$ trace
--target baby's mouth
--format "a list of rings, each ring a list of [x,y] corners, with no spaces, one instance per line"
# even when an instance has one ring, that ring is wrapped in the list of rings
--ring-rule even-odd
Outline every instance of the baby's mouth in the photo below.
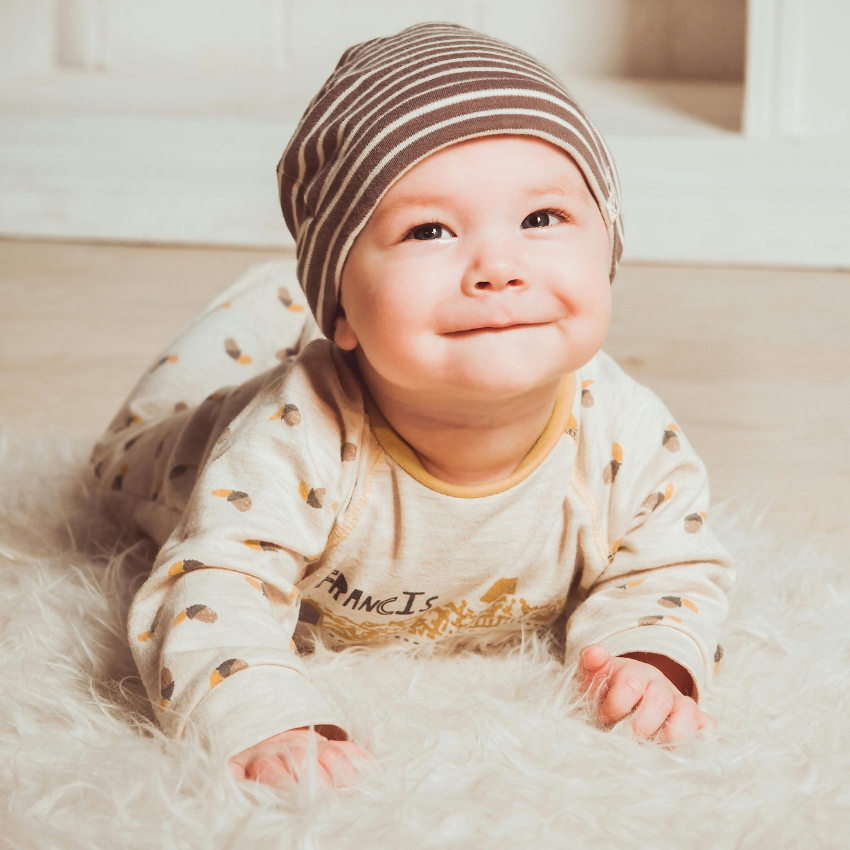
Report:
[[[500,333],[513,330],[535,327],[544,323],[532,322],[528,323],[516,322],[518,323],[503,324],[484,325],[462,330],[448,332],[444,335],[453,336],[467,336],[488,333]]]

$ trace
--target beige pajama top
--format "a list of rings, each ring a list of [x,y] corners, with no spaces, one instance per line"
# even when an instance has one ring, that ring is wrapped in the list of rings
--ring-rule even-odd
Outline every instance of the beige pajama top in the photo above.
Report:
[[[189,719],[230,756],[287,729],[313,724],[348,725],[339,707],[330,704],[310,681],[309,660],[298,654],[296,642],[305,626],[317,627],[326,643],[341,646],[391,641],[426,643],[452,638],[478,640],[553,623],[568,605],[575,607],[567,623],[566,659],[569,664],[586,644],[601,643],[614,654],[641,651],[665,654],[689,670],[700,693],[713,676],[734,568],[707,523],[709,493],[705,468],[662,403],[601,352],[576,374],[564,376],[548,426],[519,468],[503,482],[470,488],[447,484],[430,476],[368,398],[348,357],[326,339],[313,339],[300,353],[238,388],[209,397],[196,480],[149,577],[134,599],[129,618],[130,641],[141,675],[165,732],[179,736]],[[167,482],[183,475],[179,463],[162,476]],[[187,415],[183,429],[198,428],[198,414]],[[216,404],[231,411],[216,415]]]

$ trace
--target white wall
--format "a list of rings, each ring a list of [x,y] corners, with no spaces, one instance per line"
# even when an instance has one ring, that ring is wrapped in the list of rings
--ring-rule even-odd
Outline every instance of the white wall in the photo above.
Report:
[[[470,26],[522,46],[560,73],[715,80],[742,80],[744,63],[746,0],[553,0],[538,4],[513,0],[237,0],[1,0],[0,27],[4,73],[26,73],[48,69],[56,60],[60,66],[119,71],[193,73],[283,73],[299,89],[312,92],[329,73],[343,49],[355,42],[390,33],[422,20],[446,20]]]

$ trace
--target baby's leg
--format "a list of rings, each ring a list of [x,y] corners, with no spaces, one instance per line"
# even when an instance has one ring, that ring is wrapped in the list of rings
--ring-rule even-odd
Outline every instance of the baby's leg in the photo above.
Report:
[[[197,472],[221,432],[255,394],[263,382],[265,374],[321,334],[314,321],[296,279],[294,259],[277,261],[252,268],[219,296],[188,325],[146,371],[93,451],[92,462],[104,502],[123,524],[140,526],[161,545],[179,520],[194,485]]]

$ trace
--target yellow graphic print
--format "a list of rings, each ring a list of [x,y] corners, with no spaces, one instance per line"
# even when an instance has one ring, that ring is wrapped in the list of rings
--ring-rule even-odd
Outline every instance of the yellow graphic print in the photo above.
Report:
[[[270,418],[270,421],[278,420],[282,420],[288,425],[293,427],[301,423],[301,415],[297,406],[293,404],[286,404],[275,412]]]
[[[303,305],[297,303],[293,303],[289,290],[285,287],[280,287],[278,290],[278,297],[281,303],[289,310],[293,312],[300,312],[304,309]]]
[[[204,568],[205,566],[202,562],[192,559],[178,560],[170,566],[167,575],[170,577],[174,577],[181,574],[190,572],[194,570]]]
[[[140,633],[137,637],[139,642],[147,642],[155,633],[162,615],[163,606],[160,606],[148,631]]]
[[[248,354],[243,354],[239,346],[234,339],[229,338],[224,341],[224,348],[226,353],[239,364],[244,365],[250,364],[252,362],[252,358]]]
[[[213,490],[211,495],[224,498],[241,512],[246,512],[251,509],[252,504],[249,495],[243,491],[224,489]]]
[[[183,610],[176,616],[172,627],[175,627],[187,619],[194,620],[210,624],[216,622],[217,618],[217,613],[205,605],[200,604],[196,604],[190,606]]]
[[[350,442],[344,442],[341,447],[341,460],[344,462],[348,462],[354,460],[356,456],[357,450],[356,446]]]
[[[245,661],[238,659],[228,659],[218,666],[213,672],[210,677],[210,688],[214,687],[226,678],[242,670],[247,669],[249,665]]]
[[[670,451],[675,452],[679,451],[681,447],[678,435],[679,429],[675,423],[670,423],[664,432],[662,440],[662,445]]]
[[[722,646],[718,644],[715,651],[714,656],[714,672],[715,674],[719,671],[720,663],[724,655],[724,651]]]
[[[301,481],[299,485],[299,493],[302,499],[310,506],[314,508],[322,508],[323,504],[323,500],[326,492],[326,488],[310,488],[306,482]]]
[[[615,442],[612,445],[612,460],[606,466],[603,473],[603,479],[606,484],[612,483],[616,478],[623,461],[623,450],[619,443]]]
[[[674,485],[669,482],[664,492],[656,492],[647,497],[642,506],[649,509],[650,511],[654,511],[662,504],[666,501],[669,501],[674,492]]]
[[[174,691],[175,685],[173,677],[170,671],[166,668],[162,668],[160,678],[161,697],[160,706],[165,709],[170,701]]]
[[[512,595],[516,593],[518,580],[515,576],[514,578],[504,578],[500,579],[492,585],[484,595],[480,597],[480,601],[488,604],[497,601],[502,595]]]
[[[525,622],[532,625],[545,625],[555,619],[563,609],[566,599],[562,599],[540,606],[532,606],[523,598],[515,596],[516,578],[503,578],[494,583],[480,599],[489,601],[484,609],[477,609],[465,600],[431,608],[409,619],[384,622],[359,622],[318,606],[313,599],[309,604],[314,616],[308,621],[330,631],[335,636],[351,642],[364,642],[383,639],[399,633],[434,641],[466,631],[494,629],[509,623]]]
[[[685,517],[684,526],[686,532],[692,534],[696,534],[701,528],[707,516],[706,512],[700,512],[696,513],[692,513]]]

